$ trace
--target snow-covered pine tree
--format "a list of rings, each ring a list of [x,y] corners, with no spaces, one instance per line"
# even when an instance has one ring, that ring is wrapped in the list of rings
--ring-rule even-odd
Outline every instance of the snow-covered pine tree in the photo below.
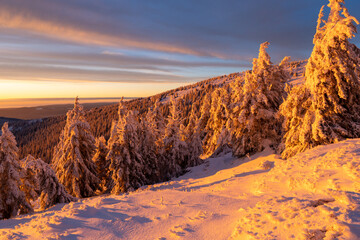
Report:
[[[111,178],[108,184],[108,189],[114,194],[122,193],[134,190],[143,185],[147,184],[147,180],[144,174],[145,165],[139,150],[139,146],[140,142],[139,138],[140,130],[139,124],[135,118],[135,114],[134,111],[127,111],[127,110],[122,101],[119,103],[119,119],[117,123],[113,125],[112,134],[109,141],[109,152],[106,160],[110,162],[109,169]]]
[[[181,126],[180,112],[178,104],[173,95],[170,100],[171,103],[170,108],[170,114],[168,118],[168,122],[166,126],[164,138],[163,139],[165,151],[164,154],[167,164],[168,164],[167,169],[168,177],[170,178],[175,176],[179,176],[183,171],[182,166],[185,162],[185,158],[184,158],[186,146],[185,142],[181,141],[180,136],[180,124]]]
[[[110,132],[110,136],[107,142],[107,146],[108,152],[107,151],[106,161],[109,165],[108,166],[106,178],[105,185],[102,190],[107,193],[111,192],[111,191],[114,186],[114,181],[112,177],[112,176],[114,172],[110,169],[112,160],[115,164],[115,153],[118,153],[120,148],[119,141],[119,136],[117,133],[117,125],[119,121],[120,120],[113,120]]]
[[[43,210],[52,206],[59,203],[68,203],[77,199],[72,196],[66,192],[65,188],[58,180],[54,171],[49,164],[45,163],[42,159],[36,159],[29,154],[24,161],[24,166],[27,171],[27,175],[34,176],[36,180],[35,188],[40,196],[40,209]]]
[[[200,136],[202,140],[206,137],[206,126],[210,118],[211,100],[211,92],[208,92],[204,97],[200,107],[200,111],[199,126],[201,133],[200,131]]]
[[[210,115],[205,128],[206,135],[203,141],[204,155],[206,156],[210,156],[216,151],[218,151],[230,143],[230,135],[228,131],[227,124],[228,119],[231,113],[230,104],[230,95],[227,89],[223,88],[216,88],[211,95]]]
[[[269,43],[265,41],[260,47],[258,58],[253,60],[253,67],[252,71],[246,73],[240,103],[237,110],[238,114],[233,115],[234,121],[232,132],[232,143],[233,153],[236,157],[261,151],[267,146],[273,146],[279,143],[281,138],[281,123],[276,117],[279,107],[286,95],[285,89],[285,85],[288,75],[281,67],[272,65],[270,57],[266,51]]]
[[[285,119],[285,129],[286,133],[283,140],[283,144],[285,148],[282,154],[283,158],[287,158],[312,147],[323,144],[333,143],[348,138],[356,138],[360,137],[360,86],[359,82],[360,72],[360,64],[359,49],[348,41],[356,34],[356,28],[355,23],[360,24],[354,17],[350,16],[347,9],[345,8],[343,0],[330,0],[328,5],[330,12],[327,21],[323,20],[323,6],[319,14],[317,30],[313,40],[314,44],[313,51],[306,67],[305,84],[302,86],[292,88],[290,95],[281,107],[281,112]]]
[[[85,118],[85,113],[82,106],[78,103],[78,97],[75,100],[74,108],[67,113],[67,118],[65,127],[61,133],[59,142],[55,148],[52,163],[57,176],[60,182],[64,185],[67,192],[76,197],[80,198],[94,196],[100,185],[100,181],[97,175],[96,166],[92,159],[95,148],[95,140],[90,130],[90,126]]]
[[[107,172],[110,164],[106,159],[108,152],[107,144],[105,139],[102,135],[101,137],[97,138],[95,142],[95,147],[96,147],[94,156],[93,157],[93,162],[96,164],[97,168],[97,175],[101,182],[101,189],[106,192],[106,183],[108,174]]]
[[[240,76],[235,79],[236,80],[231,83],[230,82],[231,94],[230,105],[231,113],[230,117],[227,122],[227,125],[229,129],[230,133],[230,135],[233,135],[235,130],[240,128],[240,124],[238,120],[238,116],[240,115],[242,102],[243,98],[243,88],[245,76],[252,73],[249,69],[243,76]],[[233,139],[230,139],[230,143],[231,143]]]
[[[24,171],[23,177],[21,179],[23,184],[22,185],[22,190],[24,191],[25,195],[26,198],[29,203],[32,204],[32,201],[36,201],[37,200],[39,196],[39,192],[40,192],[38,187],[38,182],[36,177],[36,173],[34,172],[30,169],[26,168],[26,164],[25,163],[27,158],[20,160],[20,165],[21,167]]]
[[[139,150],[145,165],[144,168],[145,172],[144,173],[147,180],[151,183],[155,183],[165,179],[161,179],[161,171],[163,159],[160,153],[162,153],[162,145],[160,145],[160,137],[158,129],[154,128],[157,125],[153,123],[154,119],[148,119],[149,116],[149,111],[145,118],[141,118],[141,126],[140,143]]]
[[[192,167],[200,164],[201,162],[200,156],[203,152],[201,136],[200,137],[201,131],[199,124],[199,120],[197,116],[196,115],[196,111],[194,107],[193,107],[191,111],[191,113],[189,117],[189,122],[185,129],[184,130],[184,136],[182,140],[186,142],[187,146],[186,161],[186,167]]]
[[[161,155],[164,147],[163,146],[163,137],[165,133],[165,130],[166,126],[164,117],[160,109],[161,103],[157,100],[154,105],[154,106],[149,109],[144,119],[144,123],[147,123],[143,126],[146,128],[150,128],[148,129],[151,130],[153,136],[148,136],[150,137],[154,137],[155,139],[155,143],[157,150],[157,155]]]
[[[8,127],[8,123],[4,123],[1,130],[2,134],[0,137],[0,219],[6,219],[15,216],[20,212],[20,214],[31,212],[32,208],[30,204],[26,198],[24,191],[24,186],[22,180],[25,176],[25,171],[21,168],[20,163],[18,156],[18,150],[16,141],[14,136],[11,132]]]

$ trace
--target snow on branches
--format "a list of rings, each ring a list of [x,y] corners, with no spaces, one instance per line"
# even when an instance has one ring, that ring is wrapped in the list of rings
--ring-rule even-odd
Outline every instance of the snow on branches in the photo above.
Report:
[[[67,118],[65,127],[61,133],[59,142],[55,149],[52,163],[57,176],[68,192],[72,195],[79,198],[94,196],[95,195],[95,191],[99,189],[100,181],[97,175],[97,171],[96,166],[92,159],[95,148],[95,140],[90,130],[90,126],[86,120],[83,108],[79,103],[77,97],[75,100],[74,108],[67,113]]]
[[[26,192],[24,180],[25,175],[25,171],[21,168],[18,155],[18,150],[16,141],[14,136],[11,132],[8,127],[7,121],[2,127],[2,134],[0,137],[0,219],[9,218],[15,216],[20,212],[20,214],[31,212],[32,208],[29,202],[26,198]]]
[[[233,153],[236,156],[243,156],[249,153],[250,154],[261,151],[268,145],[276,145],[279,141],[281,137],[281,123],[277,117],[279,107],[286,95],[285,88],[285,84],[288,79],[288,76],[281,66],[271,65],[270,57],[266,51],[270,43],[266,42],[260,45],[259,56],[253,60],[253,67],[252,71],[248,71],[245,76],[245,80],[241,93],[233,99],[238,99],[239,101],[233,111],[232,143]]]
[[[323,20],[323,7],[320,11],[317,27],[317,31],[314,37],[314,46],[313,51],[306,67],[305,80],[305,85],[293,88],[290,95],[281,107],[281,113],[285,118],[285,128],[284,145],[285,149],[282,154],[285,159],[307,149],[318,145],[325,144],[334,143],[347,138],[355,138],[360,137],[360,86],[359,82],[360,70],[360,66],[359,49],[348,41],[356,34],[356,28],[355,24],[360,24],[354,17],[350,16],[347,9],[345,8],[343,0],[330,0],[328,5],[330,12],[327,21]]]

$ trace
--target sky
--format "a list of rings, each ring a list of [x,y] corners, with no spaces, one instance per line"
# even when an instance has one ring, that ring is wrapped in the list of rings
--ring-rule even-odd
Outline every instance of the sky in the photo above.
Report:
[[[109,97],[143,97],[212,77],[250,69],[252,60],[257,55],[260,43],[270,41],[270,47],[268,51],[274,63],[279,63],[284,56],[291,56],[294,61],[308,58],[311,53],[317,18],[321,6],[327,4],[327,0],[216,0],[154,0],[150,1],[142,0],[30,0],[0,0],[0,99],[18,98]],[[360,20],[360,0],[347,0],[345,5],[351,14]],[[359,40],[357,36],[353,42],[359,46]]]

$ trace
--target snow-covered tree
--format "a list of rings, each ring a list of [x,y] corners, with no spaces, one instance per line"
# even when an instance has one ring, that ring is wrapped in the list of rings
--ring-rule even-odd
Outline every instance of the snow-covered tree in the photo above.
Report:
[[[141,126],[140,143],[139,150],[142,157],[144,161],[145,167],[144,167],[146,179],[151,183],[158,182],[165,179],[161,179],[161,170],[163,161],[163,157],[160,155],[163,153],[161,141],[158,129],[156,129],[156,125],[154,124],[153,119],[149,119],[149,114],[147,114],[145,118],[142,118],[140,128]]]
[[[154,140],[148,140],[150,141],[154,141],[156,148],[157,155],[161,155],[163,152],[163,137],[165,133],[166,124],[165,121],[164,115],[162,114],[160,109],[161,103],[157,100],[154,105],[148,111],[144,119],[143,120],[143,128],[149,130],[151,134],[147,137],[152,138],[154,138]]]
[[[67,113],[67,118],[65,127],[61,133],[60,140],[55,149],[52,163],[57,176],[59,180],[65,187],[68,192],[72,195],[79,198],[94,196],[100,185],[100,181],[97,175],[96,166],[92,159],[95,148],[95,140],[90,130],[90,126],[85,118],[85,113],[82,106],[78,103],[78,97],[75,100],[74,108]]]
[[[218,88],[211,93],[211,98],[210,115],[205,128],[206,135],[203,141],[204,155],[206,156],[210,156],[216,151],[222,148],[230,143],[230,135],[228,131],[227,124],[231,112],[230,105],[230,95],[228,91],[224,88]]]
[[[135,112],[127,110],[122,101],[119,103],[119,119],[117,123],[113,125],[112,134],[109,140],[109,152],[107,156],[107,159],[110,163],[109,169],[111,178],[108,184],[108,188],[113,194],[117,194],[134,190],[147,183],[147,181],[144,172],[145,165],[139,150],[140,138],[139,136],[140,128],[139,124],[135,118]]]
[[[284,137],[284,145],[285,149],[282,154],[283,158],[287,158],[312,147],[323,144],[333,143],[348,138],[355,138],[360,137],[360,86],[359,82],[360,72],[360,64],[359,49],[353,44],[349,42],[356,32],[356,24],[360,23],[348,13],[343,0],[330,0],[328,5],[330,12],[327,21],[323,20],[323,12],[324,6],[322,7],[319,15],[316,33],[313,40],[314,44],[313,51],[306,67],[305,78],[305,85],[293,88],[290,95],[281,107],[281,112],[285,119],[285,127],[286,133]]]
[[[30,155],[24,159],[24,167],[27,172],[27,176],[31,178],[35,177],[35,182],[34,186],[33,186],[40,196],[40,209],[43,210],[52,206],[59,203],[67,203],[76,199],[66,192],[65,188],[58,180],[54,171],[49,164],[45,163],[42,159],[36,159]]]
[[[199,127],[201,131],[200,136],[202,140],[206,137],[206,126],[210,118],[211,100],[211,94],[209,91],[204,97],[200,107],[200,114],[199,123]]]
[[[186,158],[186,167],[192,167],[200,164],[201,162],[200,156],[203,152],[201,136],[201,130],[199,124],[199,120],[197,116],[196,115],[195,108],[192,108],[191,114],[190,114],[189,118],[189,122],[185,129],[183,131],[183,141],[186,142],[187,147]]]
[[[240,103],[235,111],[233,116],[234,120],[232,131],[232,143],[233,153],[236,157],[261,151],[268,145],[274,145],[279,143],[281,136],[281,123],[276,116],[285,95],[285,85],[288,76],[281,66],[273,66],[270,60],[270,57],[266,51],[269,44],[270,43],[266,42],[261,44],[258,58],[253,59],[253,70],[246,73],[242,93],[240,99]]]
[[[164,153],[165,159],[168,165],[167,167],[168,171],[168,177],[172,177],[177,176],[182,172],[182,166],[185,161],[184,156],[184,152],[186,148],[185,142],[181,141],[180,136],[180,124],[181,126],[180,112],[178,104],[174,97],[171,97],[170,115],[168,118],[168,122],[166,126],[164,138],[163,139],[165,151]]]
[[[18,156],[18,150],[16,141],[14,136],[11,132],[8,127],[8,123],[6,123],[1,127],[2,134],[0,137],[0,219],[9,218],[15,216],[20,212],[20,214],[31,212],[32,208],[26,197],[24,190],[24,185],[22,180],[25,176],[25,172],[23,168],[21,168],[20,163]]]
[[[97,168],[97,175],[98,177],[101,181],[101,188],[106,191],[105,187],[107,178],[109,164],[110,164],[106,159],[108,152],[107,144],[105,139],[102,135],[101,137],[97,138],[95,144],[96,150],[95,148],[95,153],[93,157],[93,162],[96,164]]]

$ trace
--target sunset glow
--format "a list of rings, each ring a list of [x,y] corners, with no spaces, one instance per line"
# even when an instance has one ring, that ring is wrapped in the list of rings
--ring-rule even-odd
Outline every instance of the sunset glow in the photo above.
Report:
[[[311,48],[316,6],[310,1],[302,1],[288,5],[281,1],[274,3],[261,0],[252,3],[231,1],[227,4],[184,1],[175,3],[133,1],[129,3],[122,2],[74,1],[35,1],[13,0],[0,3],[0,84],[2,91],[0,99],[19,98],[73,97],[78,95],[85,97],[116,97],[125,96],[138,97],[149,96],[162,91],[185,85],[216,76],[245,70],[251,67],[252,56],[256,53],[258,45],[265,40],[270,41],[274,52],[273,59],[279,62],[285,55],[291,55],[293,59],[303,59],[308,58]],[[359,3],[355,1],[348,1],[349,8],[357,9]],[[294,31],[295,26],[302,31]],[[275,3],[277,9],[271,7]]]
[[[252,239],[327,239],[360,240],[360,40],[357,33],[360,28],[360,0],[287,1],[281,0],[212,0],[152,1],[130,0],[2,0],[0,7],[0,239],[72,239],[77,240],[156,239],[160,240],[181,239],[237,240]]]
[[[120,97],[137,97],[150,96],[168,89],[172,89],[182,85],[178,83],[145,83],[97,82],[87,82],[69,81],[65,82],[51,81],[51,78],[43,81],[28,81],[6,80],[1,80],[1,89],[3,92],[0,99],[35,98],[73,98],[74,96],[78,96],[84,98]]]

